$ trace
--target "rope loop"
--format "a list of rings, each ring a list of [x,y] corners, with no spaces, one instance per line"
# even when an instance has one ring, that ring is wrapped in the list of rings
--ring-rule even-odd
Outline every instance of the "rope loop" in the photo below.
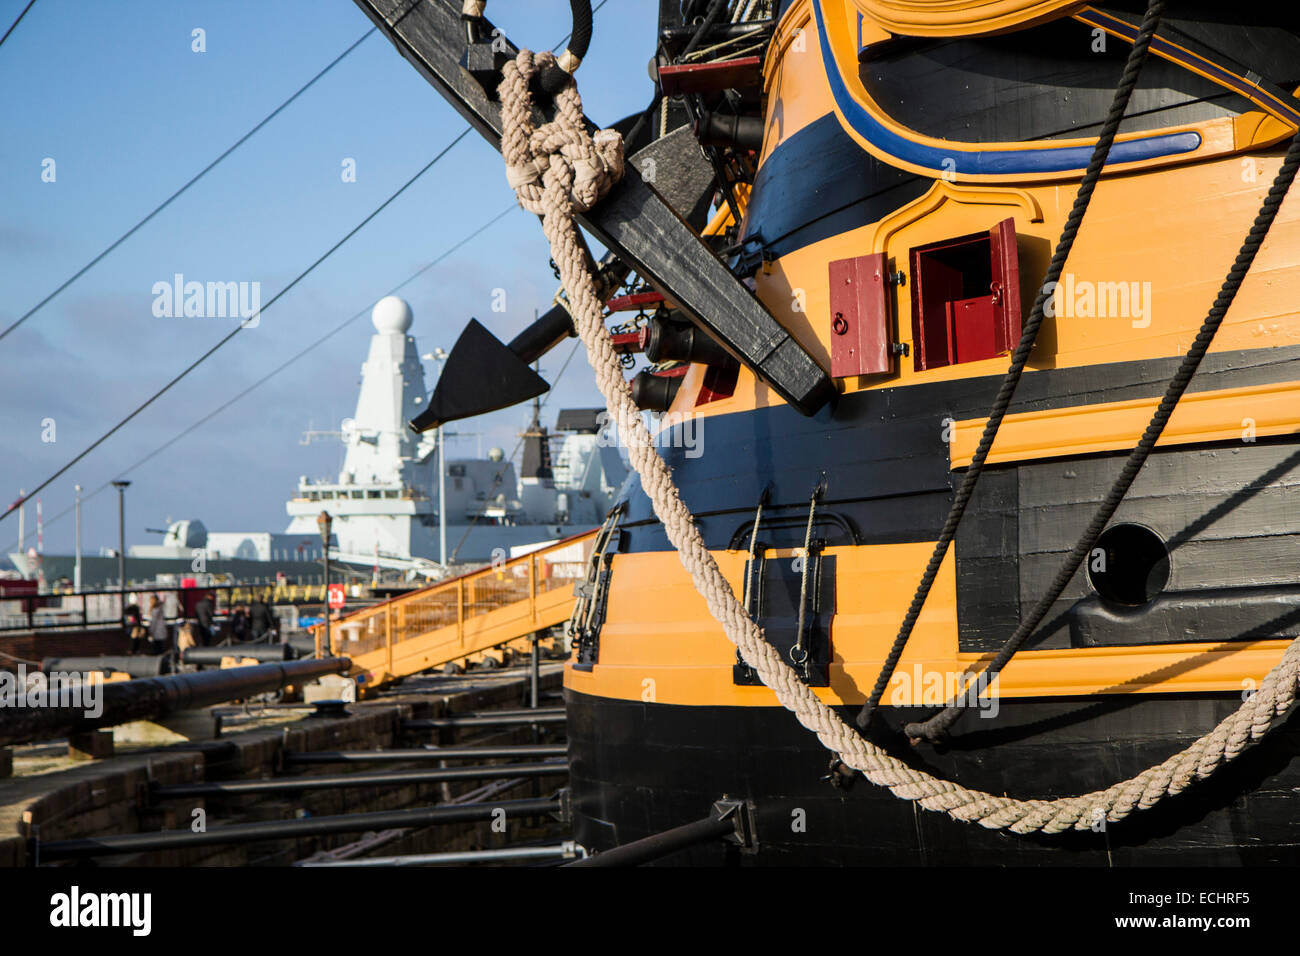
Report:
[[[564,212],[571,216],[590,210],[623,175],[625,163],[622,136],[615,130],[599,130],[593,135],[587,131],[578,90],[571,77],[554,96],[555,118],[539,127],[533,121],[533,101],[529,86],[534,76],[557,63],[550,51],[536,54],[522,49],[515,60],[505,66],[499,93],[503,107],[503,129],[502,152],[506,162],[507,180],[525,210],[538,215],[546,213],[545,195],[554,186],[557,195],[564,197]]]

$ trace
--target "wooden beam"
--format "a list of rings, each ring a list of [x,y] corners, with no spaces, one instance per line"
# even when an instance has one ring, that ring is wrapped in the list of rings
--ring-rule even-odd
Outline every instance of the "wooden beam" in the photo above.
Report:
[[[793,407],[810,416],[824,406],[835,393],[832,379],[700,237],[641,177],[630,162],[623,178],[597,207],[579,218],[579,223],[647,280]],[[501,149],[500,104],[459,65],[467,43],[459,3],[452,0],[354,0],[400,53],[495,149]],[[508,56],[514,56],[518,50],[501,36]],[[490,37],[494,28],[484,20],[483,33]]]

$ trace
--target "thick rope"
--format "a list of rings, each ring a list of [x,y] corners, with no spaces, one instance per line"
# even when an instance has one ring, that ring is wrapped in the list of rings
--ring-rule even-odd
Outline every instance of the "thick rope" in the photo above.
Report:
[[[1249,701],[1185,750],[1132,778],[1091,794],[1047,800],[1020,800],[966,788],[911,767],[860,736],[785,663],[741,605],[706,546],[633,401],[604,321],[591,264],[574,222],[575,213],[587,210],[616,181],[622,170],[621,139],[609,130],[587,136],[577,89],[572,83],[555,96],[556,120],[534,130],[528,82],[536,70],[545,67],[549,54],[524,51],[505,68],[500,91],[504,129],[503,154],[523,207],[538,213],[568,293],[576,326],[611,417],[624,437],[633,467],[683,565],[713,615],[742,656],[787,709],[844,763],[899,797],[959,820],[1019,833],[1086,830],[1104,821],[1115,822],[1183,790],[1233,759],[1279,724],[1295,704],[1300,674],[1300,638],[1292,642]]]

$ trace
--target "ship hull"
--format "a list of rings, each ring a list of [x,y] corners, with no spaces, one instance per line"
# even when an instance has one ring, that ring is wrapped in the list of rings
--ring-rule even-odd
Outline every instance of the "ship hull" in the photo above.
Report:
[[[1024,445],[986,471],[883,701],[872,738],[889,752],[946,781],[1020,799],[1077,796],[1132,777],[1185,749],[1243,703],[1296,635],[1297,489],[1300,449],[1293,435],[1189,434],[1157,450],[1110,525],[1144,530],[1160,541],[1164,583],[1130,606],[1099,593],[1094,566],[1079,570],[1037,631],[999,677],[996,696],[975,701],[945,748],[911,747],[899,729],[952,697],[953,678],[977,672],[1037,600],[1118,471],[1124,450],[1090,448],[1092,419],[1156,391],[1167,370],[1139,362],[1047,371],[1027,375],[1015,408],[1048,423],[1048,447]],[[566,672],[576,837],[598,851],[699,819],[723,796],[751,801],[757,815],[758,853],[709,844],[671,858],[682,864],[1001,865],[1273,865],[1300,862],[1300,827],[1292,812],[1300,778],[1300,721],[1275,728],[1261,745],[1177,797],[1114,824],[1053,837],[990,831],[919,807],[859,778],[847,791],[825,782],[832,754],[737,663],[735,651],[682,567],[642,490],[632,486],[606,583],[595,587],[598,621]],[[845,395],[833,410],[810,419],[784,409],[757,409],[705,418],[691,435],[671,436],[662,450],[720,570],[784,657],[794,637],[812,490],[821,486],[810,540],[821,574],[807,591],[813,691],[850,724],[877,677],[951,501],[960,442],[944,443],[939,420],[976,415],[991,381],[965,381]],[[1264,391],[1292,388],[1295,353],[1287,349],[1223,354],[1209,360],[1199,399],[1224,409],[1213,416],[1236,427]],[[1108,551],[1111,574],[1123,572],[1127,544]],[[1147,586],[1154,567],[1142,564],[1129,583]]]
[[[961,822],[924,809],[858,777],[846,788],[828,783],[829,753],[786,709],[769,707],[684,706],[602,698],[569,691],[566,696],[576,840],[590,849],[604,850],[701,818],[723,796],[752,802],[757,840],[756,853],[714,842],[663,859],[667,865],[786,865],[1205,866],[1294,865],[1300,862],[1300,823],[1292,813],[1300,766],[1291,759],[1300,747],[1300,721],[1292,718],[1262,743],[1184,793],[1108,826],[1056,835],[1018,835]],[[950,749],[909,748],[896,728],[930,710],[888,707],[880,714],[878,739],[917,767],[963,785],[1020,798],[1070,796],[1103,788],[1160,762],[1185,747],[1240,704],[1240,695],[1145,695],[1099,702],[1095,699],[1003,700],[997,718],[965,715]]]

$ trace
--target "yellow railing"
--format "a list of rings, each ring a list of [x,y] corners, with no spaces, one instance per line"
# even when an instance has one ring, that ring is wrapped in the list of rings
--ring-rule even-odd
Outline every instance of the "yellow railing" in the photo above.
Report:
[[[240,603],[247,604],[259,597],[273,604],[290,603],[324,603],[327,596],[325,583],[300,584],[284,583],[231,586],[220,584],[195,586],[194,590],[216,592],[222,605],[230,607]],[[179,592],[187,589],[170,586],[143,586],[132,583],[127,593],[164,593]],[[51,586],[48,592],[40,593],[41,597],[75,596],[79,593],[71,584],[63,585],[56,584]],[[99,594],[116,595],[117,590],[85,591],[91,595]]]
[[[276,583],[278,584],[249,585],[222,590],[230,607],[242,603],[247,604],[259,596],[272,604],[291,603],[325,603],[327,595],[325,583],[300,584]]]
[[[573,585],[585,577],[596,535],[594,530],[509,561],[465,574],[351,613],[331,618],[331,651],[352,658],[352,674],[367,691],[401,677],[457,660],[568,620],[573,604]],[[324,634],[324,624],[312,628],[319,654]]]

